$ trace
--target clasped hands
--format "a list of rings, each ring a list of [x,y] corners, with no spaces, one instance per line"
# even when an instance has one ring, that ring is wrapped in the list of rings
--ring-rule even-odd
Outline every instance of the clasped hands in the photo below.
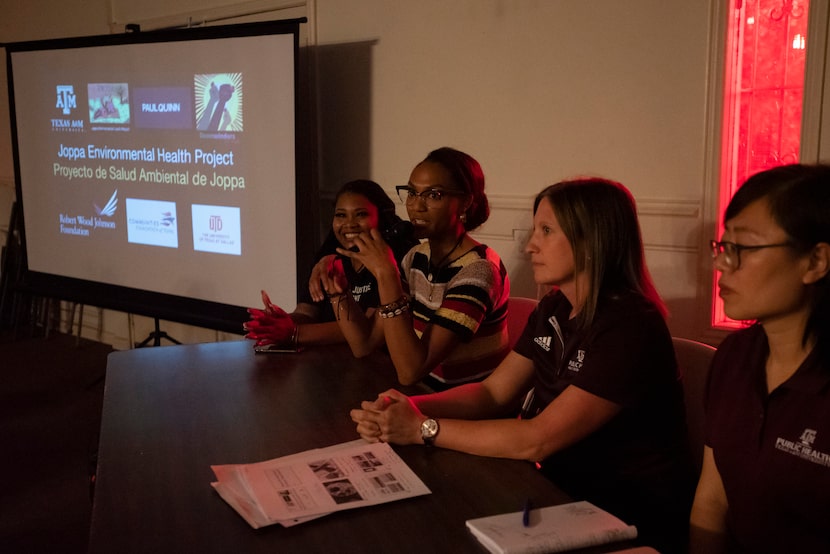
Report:
[[[357,431],[362,438],[370,443],[381,442],[387,442],[397,444],[422,444],[420,425],[426,418],[409,397],[394,389],[390,389],[380,394],[375,401],[362,401],[360,409],[354,409],[350,411],[350,417],[357,425]]]
[[[256,346],[286,343],[290,342],[295,335],[296,325],[289,315],[283,310],[271,302],[267,293],[263,290],[261,296],[265,309],[247,308],[251,319],[242,326],[246,332],[245,338],[256,340]]]

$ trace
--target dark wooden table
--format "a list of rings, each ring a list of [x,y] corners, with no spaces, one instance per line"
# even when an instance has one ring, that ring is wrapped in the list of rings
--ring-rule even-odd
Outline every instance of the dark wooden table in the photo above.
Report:
[[[248,340],[217,343],[135,349],[109,355],[89,552],[269,552],[485,552],[465,526],[466,519],[519,510],[528,497],[536,507],[566,502],[570,499],[526,462],[487,458],[420,446],[395,447],[396,451],[431,490],[433,494],[370,507],[340,512],[290,528],[274,525],[254,531],[212,488],[212,464],[257,462],[357,438],[348,410],[397,383],[389,358],[380,354],[358,361],[344,346],[313,349],[297,354],[254,354]],[[399,388],[413,394],[417,389]]]

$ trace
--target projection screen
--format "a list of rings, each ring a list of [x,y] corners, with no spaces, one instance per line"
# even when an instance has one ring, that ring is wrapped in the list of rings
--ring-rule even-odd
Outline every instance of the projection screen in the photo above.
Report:
[[[289,309],[296,303],[298,235],[314,227],[312,215],[297,212],[304,185],[297,182],[296,82],[297,38],[299,20],[6,44],[17,200],[22,212],[22,238],[26,259],[23,287],[36,294],[212,328],[240,332],[246,307],[260,304],[259,289],[267,289],[275,302]]]

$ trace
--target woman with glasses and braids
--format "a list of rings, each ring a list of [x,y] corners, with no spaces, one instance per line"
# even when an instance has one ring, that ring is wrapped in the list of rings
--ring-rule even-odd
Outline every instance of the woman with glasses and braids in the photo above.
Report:
[[[691,515],[691,551],[697,553],[738,552],[830,552],[830,306],[830,165],[789,165],[764,171],[749,178],[731,199],[724,216],[725,229],[721,241],[712,241],[715,269],[720,273],[718,284],[726,316],[753,324],[728,336],[719,347],[711,366],[707,394],[704,460]]]
[[[356,357],[364,356],[385,344],[402,384],[409,385],[420,381],[437,390],[484,378],[501,360],[508,351],[506,320],[509,282],[505,268],[495,251],[473,239],[468,233],[485,222],[489,215],[489,205],[484,190],[484,175],[478,162],[467,154],[446,146],[433,151],[412,170],[408,184],[396,188],[405,205],[416,236],[422,243],[409,251],[402,261],[400,270],[381,234],[374,230],[360,233],[354,240],[355,249],[338,248],[338,254],[366,266],[378,282],[379,306],[373,318],[354,317],[359,313],[341,275],[334,271],[320,272],[319,287],[310,289],[315,300],[329,297],[343,333]]]

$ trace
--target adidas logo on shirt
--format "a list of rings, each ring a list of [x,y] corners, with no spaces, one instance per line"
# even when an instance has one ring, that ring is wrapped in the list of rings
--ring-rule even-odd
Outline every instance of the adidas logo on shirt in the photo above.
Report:
[[[552,337],[548,336],[543,337],[538,337],[534,338],[534,342],[540,346],[546,351],[550,351]]]

